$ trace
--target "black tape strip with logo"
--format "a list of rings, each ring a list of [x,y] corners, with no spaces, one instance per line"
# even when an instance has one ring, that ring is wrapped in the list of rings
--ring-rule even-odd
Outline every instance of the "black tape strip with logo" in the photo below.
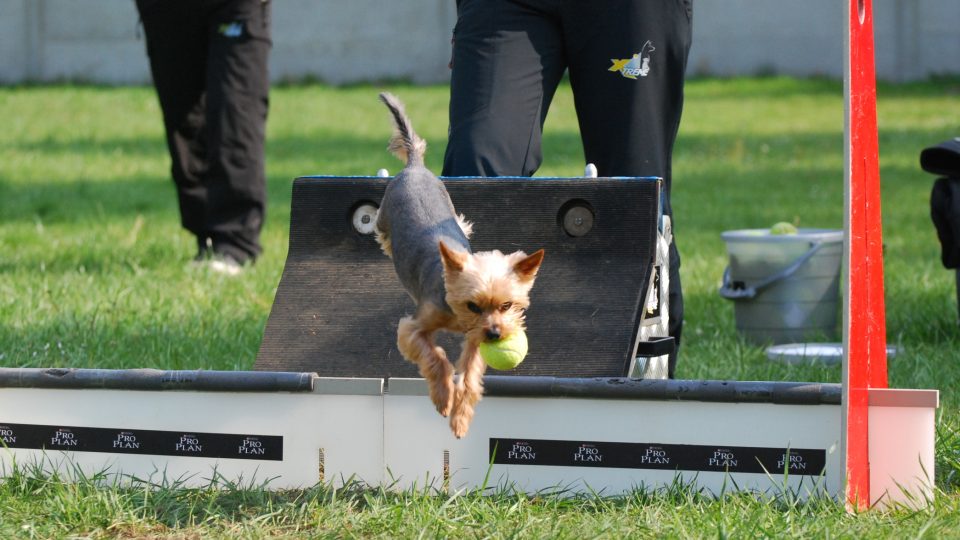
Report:
[[[527,465],[694,471],[715,472],[764,473],[778,474],[787,471],[792,475],[820,476],[826,466],[826,449],[751,447],[646,443],[601,442],[525,439],[491,438],[489,442],[490,463],[506,465]]]
[[[283,436],[193,432],[195,431],[168,431],[45,425],[0,423],[0,443],[8,448],[54,450],[81,452],[175,456],[278,461],[283,459]]]

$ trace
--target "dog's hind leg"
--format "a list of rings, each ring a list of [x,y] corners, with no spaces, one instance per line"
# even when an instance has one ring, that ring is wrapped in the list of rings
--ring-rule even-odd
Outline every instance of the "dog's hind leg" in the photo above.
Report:
[[[420,373],[428,383],[431,400],[440,414],[445,417],[449,415],[452,407],[454,391],[453,380],[453,367],[447,358],[445,351],[434,343],[433,338],[436,328],[425,328],[417,318],[407,316],[401,319],[398,326],[398,348],[404,357],[418,366]]]

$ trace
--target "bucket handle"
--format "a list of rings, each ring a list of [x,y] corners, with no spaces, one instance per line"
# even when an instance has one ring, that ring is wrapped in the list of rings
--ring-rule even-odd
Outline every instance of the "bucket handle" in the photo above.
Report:
[[[752,299],[760,292],[779,281],[787,278],[792,275],[824,245],[822,241],[813,244],[811,248],[787,267],[772,275],[767,277],[751,287],[745,286],[742,282],[734,283],[731,279],[729,266],[726,267],[723,274],[723,278],[719,293],[721,297],[731,300],[737,300]]]

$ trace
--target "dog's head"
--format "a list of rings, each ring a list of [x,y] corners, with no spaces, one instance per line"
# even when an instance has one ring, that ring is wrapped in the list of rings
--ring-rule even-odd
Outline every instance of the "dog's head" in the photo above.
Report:
[[[458,325],[471,342],[493,341],[510,336],[516,331],[524,329],[525,312],[530,303],[529,294],[544,256],[542,249],[530,255],[520,251],[504,255],[499,251],[480,252],[471,254],[451,249],[441,241],[438,245],[444,270],[444,283],[446,291],[446,300],[457,320]]]

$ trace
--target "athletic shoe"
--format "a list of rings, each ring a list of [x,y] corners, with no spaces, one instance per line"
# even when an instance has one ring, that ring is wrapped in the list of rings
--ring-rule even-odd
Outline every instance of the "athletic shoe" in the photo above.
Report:
[[[243,265],[228,255],[216,255],[207,262],[207,266],[210,271],[230,276],[235,276],[241,274],[244,269],[244,265]]]
[[[209,241],[206,244],[200,243],[198,247],[198,252],[193,259],[191,263],[191,267],[205,269],[217,273],[230,276],[235,276],[241,274],[247,265],[244,261],[239,260],[231,254],[216,251]]]

